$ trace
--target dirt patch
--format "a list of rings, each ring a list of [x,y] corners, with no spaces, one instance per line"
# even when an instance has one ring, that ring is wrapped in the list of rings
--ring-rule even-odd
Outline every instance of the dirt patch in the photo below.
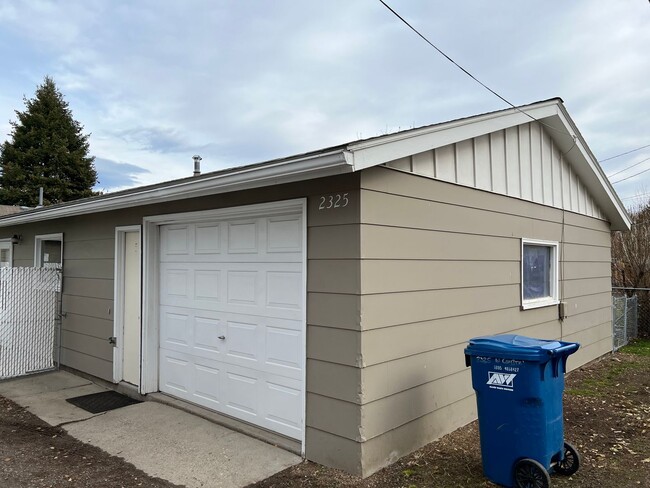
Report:
[[[4,488],[85,487],[129,488],[140,487],[169,488],[177,486],[162,480],[150,477],[122,459],[108,454],[100,449],[81,442],[66,434],[63,429],[50,426],[10,400],[0,397],[0,485]]]
[[[575,444],[582,455],[582,468],[572,478],[552,477],[553,487],[629,487],[650,486],[650,340],[630,348],[570,374],[567,378],[565,397],[566,439]],[[0,486],[4,488],[87,487],[149,487],[160,488],[177,486],[162,480],[150,477],[122,459],[73,438],[60,428],[53,428],[11,401],[0,396]],[[250,487],[261,488],[309,487],[314,488],[355,488],[494,487],[483,477],[477,425],[475,422],[428,445],[364,480],[309,462],[297,465]]]
[[[638,343],[624,352],[612,355],[568,375],[565,392],[565,439],[576,446],[582,457],[582,468],[570,478],[552,475],[553,487],[629,487],[650,486],[650,341]],[[250,487],[259,488],[308,487],[313,488],[373,488],[378,487],[412,488],[491,487],[496,486],[483,477],[477,423],[474,422],[415,452],[364,480],[309,462],[292,467]]]

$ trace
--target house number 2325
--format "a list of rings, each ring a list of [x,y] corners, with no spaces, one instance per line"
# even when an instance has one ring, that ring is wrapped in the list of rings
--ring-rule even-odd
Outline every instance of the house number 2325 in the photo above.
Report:
[[[348,206],[349,202],[348,193],[341,194],[334,194],[320,197],[319,205],[318,210],[326,210],[334,208],[340,208]]]

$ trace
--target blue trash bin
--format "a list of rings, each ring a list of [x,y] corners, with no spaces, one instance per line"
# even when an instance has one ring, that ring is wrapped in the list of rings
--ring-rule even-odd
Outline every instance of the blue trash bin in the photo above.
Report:
[[[466,365],[471,367],[472,383],[476,394],[484,475],[493,482],[510,487],[525,487],[544,488],[550,486],[549,470],[568,475],[573,474],[579,468],[580,458],[574,447],[564,442],[562,398],[567,357],[579,348],[579,344],[530,338],[512,334],[472,338],[465,350]]]

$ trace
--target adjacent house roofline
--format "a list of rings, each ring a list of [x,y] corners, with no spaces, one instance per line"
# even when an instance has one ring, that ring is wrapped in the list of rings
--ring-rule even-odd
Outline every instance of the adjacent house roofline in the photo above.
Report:
[[[561,99],[556,98],[522,106],[473,116],[348,143],[290,157],[208,173],[198,177],[191,177],[26,211],[16,215],[0,217],[0,227],[150,204],[216,194],[353,172],[500,130],[537,120],[549,129],[549,134],[587,187],[610,222],[612,230],[628,230],[631,223],[624,206],[566,110]]]

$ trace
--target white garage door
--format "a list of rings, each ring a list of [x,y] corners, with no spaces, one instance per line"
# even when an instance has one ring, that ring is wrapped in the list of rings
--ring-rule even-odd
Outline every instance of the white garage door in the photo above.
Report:
[[[303,373],[305,353],[304,348],[303,229],[302,214],[267,215],[245,219],[164,225],[160,227],[160,330],[159,383],[161,391],[296,439],[302,439],[304,386]]]

